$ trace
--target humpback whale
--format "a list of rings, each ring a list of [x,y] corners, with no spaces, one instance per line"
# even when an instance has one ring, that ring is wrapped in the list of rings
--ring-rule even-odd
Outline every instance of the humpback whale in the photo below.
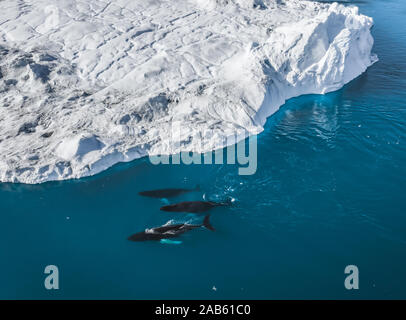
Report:
[[[186,223],[180,224],[165,225],[158,227],[150,229],[146,229],[145,231],[134,234],[129,237],[128,240],[137,242],[142,241],[159,241],[165,239],[170,239],[175,238],[184,233],[190,230],[199,228],[204,227],[209,230],[213,231],[215,230],[209,221],[210,215],[206,215],[204,219],[202,224],[190,224]]]
[[[139,192],[139,195],[148,197],[159,198],[166,198],[175,197],[185,193],[191,192],[195,192],[200,191],[200,188],[198,184],[194,189],[183,189],[175,188],[163,189],[147,191],[143,191]]]
[[[160,208],[161,211],[176,212],[200,213],[207,211],[215,207],[222,206],[227,206],[231,204],[231,201],[220,203],[209,201],[185,201],[187,202],[182,202],[170,205],[167,205]]]

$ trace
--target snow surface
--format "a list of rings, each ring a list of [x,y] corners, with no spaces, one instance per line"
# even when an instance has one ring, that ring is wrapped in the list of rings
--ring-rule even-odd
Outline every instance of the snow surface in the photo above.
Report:
[[[262,131],[267,117],[276,112],[286,99],[303,94],[331,92],[340,88],[366,70],[377,59],[371,52],[373,41],[370,32],[372,19],[358,13],[357,7],[293,0],[120,0],[110,1],[88,0],[1,0],[0,5],[0,181],[30,183],[76,178],[95,174],[121,161],[129,161],[146,155],[171,154],[181,151],[206,152],[230,143],[226,139],[243,129],[251,135]]]

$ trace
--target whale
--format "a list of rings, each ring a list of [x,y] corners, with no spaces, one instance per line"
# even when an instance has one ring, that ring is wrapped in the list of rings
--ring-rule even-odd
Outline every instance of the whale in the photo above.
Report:
[[[205,212],[212,209],[212,208],[222,206],[227,206],[231,204],[231,202],[230,201],[221,203],[209,201],[184,201],[186,202],[182,202],[174,204],[162,206],[160,209],[161,211],[174,212],[200,213]]]
[[[170,239],[175,238],[188,231],[199,228],[204,227],[209,230],[215,231],[214,227],[211,224],[209,220],[211,215],[206,215],[204,219],[202,224],[190,224],[186,223],[180,224],[165,225],[158,227],[144,230],[144,231],[136,233],[127,238],[129,240],[134,242],[147,241],[160,241],[166,239]]]
[[[187,193],[200,191],[200,188],[198,184],[194,189],[186,189],[176,188],[160,189],[156,190],[144,191],[139,192],[139,195],[147,197],[158,198],[169,198],[178,196]]]

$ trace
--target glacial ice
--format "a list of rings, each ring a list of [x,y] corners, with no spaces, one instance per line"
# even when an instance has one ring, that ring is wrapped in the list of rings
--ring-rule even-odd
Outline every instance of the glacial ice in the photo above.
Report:
[[[0,4],[0,182],[34,183],[82,177],[98,173],[118,162],[129,161],[143,156],[191,151],[204,152],[225,146],[228,138],[243,128],[249,134],[260,134],[266,121],[288,98],[311,93],[321,94],[336,90],[362,73],[378,59],[371,53],[373,41],[370,31],[372,19],[359,13],[357,7],[296,0],[188,0],[181,1],[159,0],[23,0],[2,0]],[[180,136],[171,136],[175,127]]]

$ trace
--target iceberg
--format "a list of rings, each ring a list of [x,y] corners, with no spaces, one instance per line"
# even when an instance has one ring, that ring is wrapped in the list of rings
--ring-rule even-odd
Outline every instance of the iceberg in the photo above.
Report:
[[[183,151],[205,152],[226,146],[228,138],[243,130],[249,135],[259,134],[268,118],[289,98],[305,94],[324,94],[338,89],[362,73],[378,59],[372,52],[373,40],[370,32],[373,22],[371,18],[359,13],[357,7],[298,0],[110,0],[106,1],[48,0],[22,1],[2,0],[0,8],[0,182],[34,183],[83,177],[98,173],[118,163],[150,155],[171,154]],[[180,133],[175,139],[172,134],[175,127]]]

